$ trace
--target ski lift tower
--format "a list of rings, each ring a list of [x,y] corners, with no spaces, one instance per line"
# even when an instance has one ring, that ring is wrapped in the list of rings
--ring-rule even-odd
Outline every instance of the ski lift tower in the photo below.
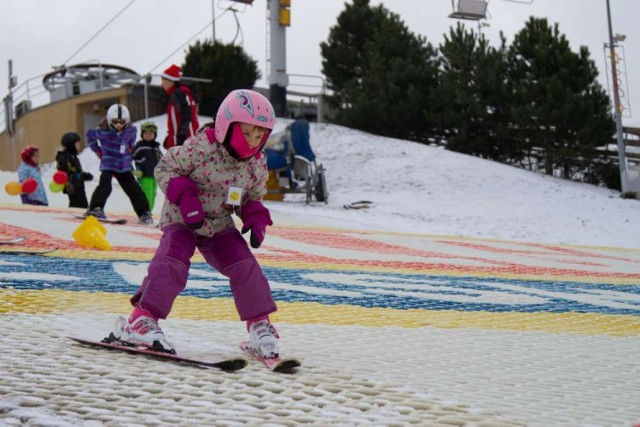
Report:
[[[291,0],[268,0],[269,42],[269,86],[270,100],[278,117],[285,117],[287,113],[286,102],[287,95],[288,77],[286,69],[286,27],[290,27],[290,10]]]
[[[610,5],[609,0],[606,0],[606,6],[607,12],[610,59],[613,90],[613,98],[616,129],[616,138],[618,150],[618,158],[621,183],[621,191],[623,198],[639,192],[640,182],[640,172],[628,169],[626,157],[625,153],[626,149],[623,133],[622,116],[623,107],[621,102],[619,81],[620,77],[617,70],[616,49],[619,45],[617,43],[625,40],[626,36],[613,35]]]

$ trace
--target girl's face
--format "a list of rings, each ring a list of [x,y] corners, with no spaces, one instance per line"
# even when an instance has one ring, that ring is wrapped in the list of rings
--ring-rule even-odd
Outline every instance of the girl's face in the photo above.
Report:
[[[82,146],[82,142],[80,141],[76,141],[75,144],[76,151],[80,151]]]
[[[240,128],[247,142],[250,149],[254,149],[260,146],[264,136],[268,130],[262,127],[244,123],[240,123]]]
[[[125,126],[126,122],[125,120],[117,119],[113,119],[112,121],[111,119],[111,124],[114,130],[116,130],[116,132],[120,132]]]
[[[36,164],[39,164],[39,151],[34,151],[31,156],[31,160]]]
[[[250,124],[237,122],[232,125],[229,143],[234,153],[233,154],[238,160],[246,160],[255,155],[261,147],[269,132],[266,128]]]

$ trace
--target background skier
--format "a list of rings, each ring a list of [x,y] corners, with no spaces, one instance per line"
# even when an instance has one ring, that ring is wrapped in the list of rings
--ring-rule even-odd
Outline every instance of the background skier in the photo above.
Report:
[[[129,198],[136,213],[141,223],[152,224],[153,221],[147,200],[132,172],[132,160],[131,153],[135,143],[137,132],[136,127],[130,123],[130,116],[127,107],[121,104],[114,104],[108,109],[103,126],[87,131],[87,141],[91,150],[100,158],[100,169],[101,173],[98,185],[92,195],[87,215],[93,215],[98,218],[106,218],[104,211],[107,200],[112,191],[111,179],[115,177]]]

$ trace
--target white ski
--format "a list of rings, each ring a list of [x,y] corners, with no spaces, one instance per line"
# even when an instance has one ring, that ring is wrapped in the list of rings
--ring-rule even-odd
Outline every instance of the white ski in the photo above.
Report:
[[[6,240],[0,240],[0,244],[4,245],[19,244],[25,241],[27,237],[21,236],[15,238]]]

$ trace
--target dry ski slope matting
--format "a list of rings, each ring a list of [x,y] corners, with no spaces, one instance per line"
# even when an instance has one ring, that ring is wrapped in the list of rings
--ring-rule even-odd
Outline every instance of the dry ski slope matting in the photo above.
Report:
[[[593,247],[311,227],[276,220],[263,246],[256,252],[280,308],[272,319],[281,333],[283,351],[301,359],[304,365],[291,375],[273,374],[253,361],[245,370],[229,374],[166,364],[130,355],[88,349],[66,342],[64,335],[93,334],[100,339],[111,327],[116,315],[129,312],[128,300],[143,278],[162,231],[135,223],[134,216],[114,215],[129,219],[127,225],[105,225],[112,251],[80,248],[71,236],[80,223],[71,210],[0,205],[0,241],[26,236],[24,243],[0,244],[0,323],[4,344],[0,357],[0,419],[9,422],[100,422],[118,424],[196,424],[270,423],[293,425],[302,423],[341,424],[632,425],[640,421],[640,250]],[[238,355],[237,344],[247,334],[236,314],[227,281],[195,255],[188,284],[163,328],[181,351]],[[24,252],[56,249],[40,256]]]

